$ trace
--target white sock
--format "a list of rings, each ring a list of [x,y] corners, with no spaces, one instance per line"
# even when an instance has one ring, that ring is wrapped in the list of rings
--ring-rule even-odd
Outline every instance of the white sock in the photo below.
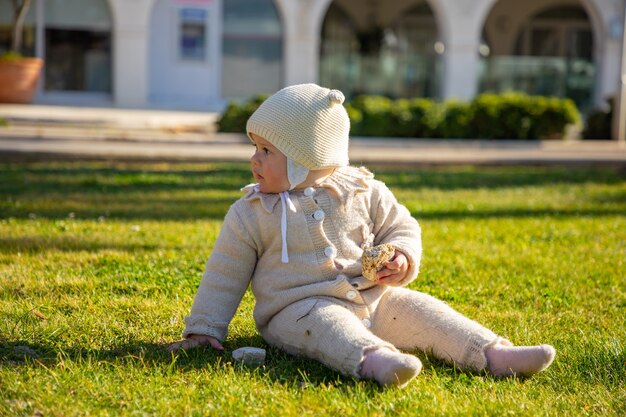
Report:
[[[420,361],[415,356],[409,355],[394,351],[388,348],[379,348],[379,349],[368,351],[365,355],[361,365],[360,373],[362,377],[374,380],[383,386],[395,385],[401,388],[407,385],[409,381],[415,377],[421,371],[422,365]]]
[[[488,364],[487,370],[494,376],[529,375],[537,373],[547,368],[552,362],[556,353],[554,347],[545,344],[536,346],[514,346],[498,343],[486,349],[485,354]]]

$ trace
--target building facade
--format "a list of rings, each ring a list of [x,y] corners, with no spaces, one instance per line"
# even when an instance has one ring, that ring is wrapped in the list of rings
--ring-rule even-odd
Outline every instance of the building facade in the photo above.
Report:
[[[572,98],[583,112],[600,106],[619,89],[625,0],[360,0],[33,0],[25,31],[25,53],[44,58],[46,65],[35,102],[49,104],[75,104],[135,108],[154,108],[218,110],[230,99],[242,99],[261,93],[271,93],[289,84],[315,82],[344,91],[345,95],[381,94],[393,97],[424,97],[469,100],[481,92],[513,90]],[[0,0],[0,49],[8,47],[8,27],[11,17],[10,0]]]

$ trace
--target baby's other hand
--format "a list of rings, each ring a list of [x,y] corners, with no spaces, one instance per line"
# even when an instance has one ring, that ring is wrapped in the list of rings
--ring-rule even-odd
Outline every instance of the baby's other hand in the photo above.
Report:
[[[170,344],[167,348],[167,352],[175,352],[181,349],[186,350],[195,348],[201,346],[210,346],[216,350],[223,351],[224,349],[220,342],[215,338],[210,336],[204,335],[192,334],[187,337],[189,338]]]
[[[382,285],[399,286],[406,277],[409,267],[409,262],[406,256],[401,252],[396,250],[393,258],[384,264],[384,268],[377,272],[377,284]]]

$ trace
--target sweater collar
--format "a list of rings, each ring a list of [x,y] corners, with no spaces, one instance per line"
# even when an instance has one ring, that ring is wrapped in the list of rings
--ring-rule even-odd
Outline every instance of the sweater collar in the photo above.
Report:
[[[335,193],[344,207],[350,207],[355,194],[367,191],[369,187],[368,183],[374,176],[367,168],[363,167],[358,168],[347,166],[338,168],[318,186],[327,188]],[[258,184],[249,184],[240,190],[247,194],[242,199],[249,201],[259,200],[261,205],[268,213],[272,213],[278,203],[281,199],[280,194],[266,193],[260,192]]]
[[[351,207],[355,195],[365,192],[370,188],[368,183],[374,176],[367,168],[363,167],[358,168],[348,166],[339,168],[328,178],[320,186],[325,187],[334,192],[345,210]]]
[[[243,199],[249,201],[259,200],[261,205],[268,213],[272,213],[276,205],[280,200],[280,194],[266,193],[260,192],[258,184],[249,184],[240,190],[246,193]]]

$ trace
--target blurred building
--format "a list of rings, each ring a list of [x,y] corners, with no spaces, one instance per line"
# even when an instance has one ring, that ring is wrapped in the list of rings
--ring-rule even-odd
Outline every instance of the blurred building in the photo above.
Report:
[[[76,104],[135,108],[220,109],[227,100],[246,98],[259,93],[270,93],[291,83],[312,82],[343,90],[349,97],[361,93],[403,97],[457,98],[467,100],[484,91],[520,90],[533,94],[572,97],[582,111],[602,105],[607,97],[616,94],[620,69],[624,0],[229,0],[34,0],[27,19],[25,52],[45,59],[45,70],[36,102],[48,104]],[[8,47],[8,27],[11,17],[10,0],[0,0],[0,49]]]

